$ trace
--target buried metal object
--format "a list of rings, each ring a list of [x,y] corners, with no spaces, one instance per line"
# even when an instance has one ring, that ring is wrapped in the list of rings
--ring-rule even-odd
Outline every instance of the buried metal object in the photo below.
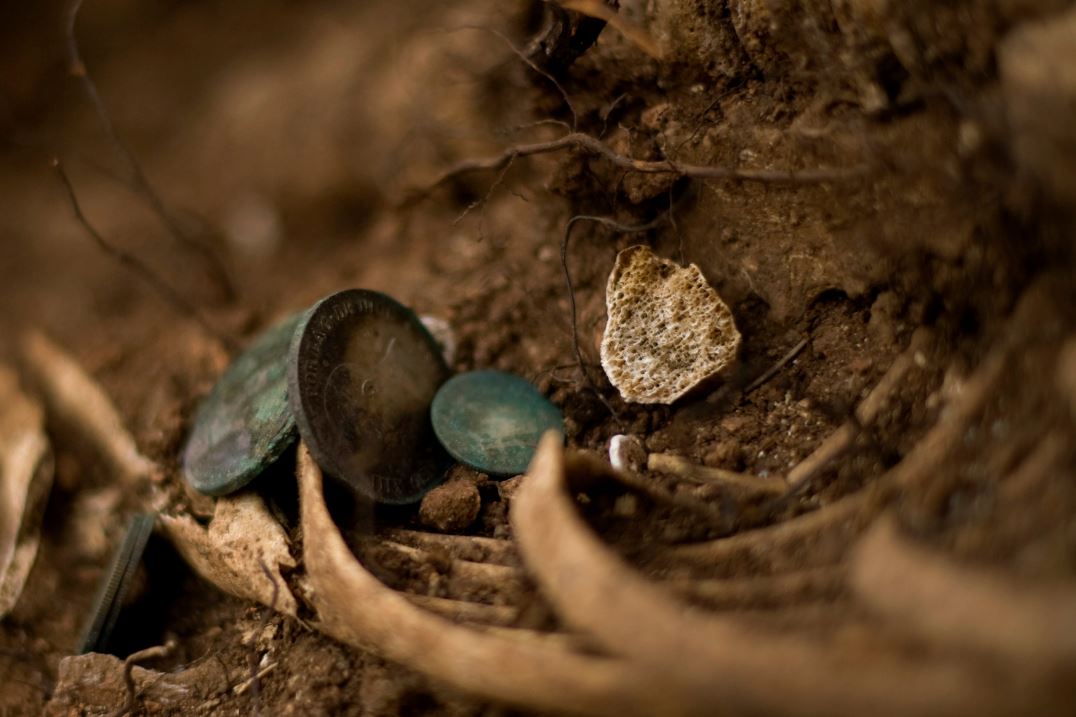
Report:
[[[384,294],[367,290],[354,289],[338,292],[320,301],[305,314],[293,338],[288,361],[288,398],[301,435],[320,467],[366,498],[388,504],[412,503],[443,479],[449,460],[432,432],[428,409],[435,393],[450,374],[439,347],[412,311]]]
[[[288,346],[302,315],[297,314],[267,331],[233,362],[200,406],[183,454],[183,473],[188,483],[201,493],[213,496],[226,495],[242,488],[260,474],[293,443],[297,435],[295,421],[288,405],[286,367]]]
[[[114,554],[100,585],[89,620],[76,650],[77,654],[105,651],[144,553],[156,521],[156,513],[138,513],[133,517],[121,543]]]
[[[563,417],[559,409],[549,401],[529,382],[518,376],[496,371],[476,371],[452,377],[438,392],[431,407],[432,423],[438,438],[455,459],[482,472],[497,475],[516,475],[525,471],[543,434],[551,429],[563,435]]]

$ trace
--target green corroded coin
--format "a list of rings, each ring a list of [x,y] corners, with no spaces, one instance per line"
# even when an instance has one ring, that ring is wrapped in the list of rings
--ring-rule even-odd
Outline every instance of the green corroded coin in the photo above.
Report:
[[[122,541],[113,555],[109,566],[101,581],[90,617],[85,627],[76,654],[105,651],[124,605],[124,601],[140,564],[148,542],[154,528],[156,513],[139,513],[132,518]]]
[[[232,363],[199,407],[183,456],[184,475],[189,484],[201,493],[213,496],[225,495],[245,486],[281,455],[296,438],[296,425],[287,400],[287,372],[288,350],[292,336],[301,319],[301,313],[268,330]]]
[[[456,376],[445,383],[435,397],[431,409],[432,424],[438,438],[452,456],[462,463],[482,472],[497,475],[517,475],[526,470],[542,435],[550,429],[563,433],[563,417],[559,409],[550,402],[530,383],[521,377],[497,371],[477,371]]]
[[[382,503],[403,504],[414,502],[443,479],[449,459],[437,441],[430,426],[429,407],[435,393],[450,374],[438,346],[413,312],[394,300],[378,292],[356,289],[343,291],[323,299],[306,314],[294,335],[288,365],[289,399],[302,438],[320,467],[365,497]]]

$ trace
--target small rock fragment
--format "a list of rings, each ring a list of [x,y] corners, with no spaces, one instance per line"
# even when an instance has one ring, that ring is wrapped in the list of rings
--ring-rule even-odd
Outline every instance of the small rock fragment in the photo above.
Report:
[[[611,437],[609,449],[609,460],[613,468],[620,471],[639,472],[645,466],[647,458],[646,450],[638,437],[619,434]]]
[[[715,376],[735,360],[741,339],[730,309],[706,281],[696,264],[683,269],[673,262],[656,256],[647,247],[639,245],[621,251],[609,278],[606,297],[608,320],[601,346],[601,362],[606,374],[625,400],[630,402],[670,404]]]
[[[443,484],[427,493],[422,500],[419,511],[419,520],[424,526],[446,533],[456,533],[465,530],[476,518],[481,507],[481,500],[477,487],[471,482],[460,480]]]

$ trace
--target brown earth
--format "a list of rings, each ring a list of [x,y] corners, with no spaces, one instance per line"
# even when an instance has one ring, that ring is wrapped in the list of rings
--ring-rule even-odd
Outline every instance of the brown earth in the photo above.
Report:
[[[1062,2],[797,3],[794,11],[763,2],[621,2],[621,14],[647,29],[665,53],[658,61],[611,26],[554,82],[523,64],[501,35],[522,47],[542,30],[544,3],[294,3],[90,3],[78,18],[83,53],[117,128],[182,223],[201,228],[236,286],[236,299],[225,298],[202,253],[169,237],[127,177],[79,85],[64,72],[61,10],[56,3],[1,9],[0,184],[0,360],[16,364],[21,332],[40,327],[71,352],[112,397],[142,450],[167,469],[163,483],[124,493],[89,453],[52,426],[57,476],[44,520],[42,548],[21,601],[0,624],[0,714],[107,714],[124,704],[125,692],[116,662],[67,663],[111,551],[129,514],[158,500],[169,512],[205,515],[206,505],[184,491],[177,460],[194,408],[227,363],[230,347],[331,291],[356,286],[386,291],[417,311],[447,319],[459,338],[454,370],[494,367],[526,376],[565,411],[569,445],[604,453],[613,434],[638,435],[648,451],[766,478],[784,475],[841,426],[922,327],[933,337],[877,422],[857,432],[852,447],[786,500],[743,500],[676,475],[644,471],[646,494],[619,488],[581,496],[580,508],[603,538],[652,579],[749,577],[835,565],[847,552],[809,544],[772,562],[744,550],[705,568],[674,565],[667,548],[780,524],[867,490],[914,449],[987,358],[1005,350],[1005,369],[987,404],[936,472],[889,503],[904,532],[956,562],[998,572],[1014,585],[1071,584],[1076,572],[1074,230],[1076,69],[1072,11]],[[219,591],[179,567],[162,546],[139,602],[119,628],[129,650],[176,640],[173,656],[148,664],[183,688],[147,690],[139,709],[162,714],[507,714],[511,711]],[[624,404],[597,365],[608,274],[618,251],[637,242],[681,263],[695,262],[731,308],[744,340],[739,362],[717,385],[668,407]],[[732,612],[749,626],[832,641],[832,650],[931,652],[936,643],[878,620],[844,585],[824,594],[697,604],[707,610]],[[404,592],[513,608],[507,624],[548,631],[564,627],[528,575],[493,590],[452,576],[452,554],[403,554],[352,534],[354,551],[384,583]],[[507,145],[554,140],[573,124],[625,156],[715,167],[762,169],[865,168],[855,179],[799,183],[710,180],[626,171],[578,149],[512,160],[505,170],[463,174],[418,197],[413,193],[459,161],[497,155]],[[94,246],[76,222],[47,160],[61,155],[87,213],[101,233],[143,260],[197,308],[216,336]],[[1071,661],[1013,683],[1041,713],[1069,714],[1076,702]],[[511,487],[461,470],[482,500],[469,534],[510,539]],[[258,483],[300,551],[291,454]],[[576,362],[560,247],[568,220],[582,213],[653,228],[632,234],[586,220],[574,224],[568,254],[585,376]],[[374,527],[425,529],[417,506],[376,512]],[[1064,446],[1030,479],[1028,461],[1051,439]],[[1005,672],[1009,657],[966,655],[988,675]],[[805,338],[806,347],[758,388],[751,384]],[[269,672],[245,689],[252,658]]]

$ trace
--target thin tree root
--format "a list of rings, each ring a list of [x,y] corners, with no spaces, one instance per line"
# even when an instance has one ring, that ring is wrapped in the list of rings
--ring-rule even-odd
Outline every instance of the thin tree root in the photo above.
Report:
[[[661,160],[643,160],[620,154],[598,139],[582,132],[573,132],[551,141],[509,146],[497,156],[463,161],[451,167],[425,188],[413,194],[412,201],[422,198],[438,187],[460,176],[481,171],[497,171],[517,159],[575,149],[604,159],[620,169],[646,174],[666,174],[703,180],[718,180],[796,185],[848,181],[864,177],[870,170],[868,164],[846,168],[816,168],[796,170],[768,169],[742,169],[688,164],[669,159]]]
[[[407,597],[388,589],[356,561],[330,517],[322,493],[322,475],[305,446],[299,444],[298,467],[304,559],[313,592],[312,601],[321,621],[316,626],[332,637],[351,645],[368,649],[457,688],[488,699],[540,710],[607,716],[703,713],[699,705],[673,699],[658,674],[626,661],[582,655],[544,642],[508,639],[457,625],[411,604]]]
[[[952,662],[919,659],[914,662],[892,656],[858,656],[854,662],[842,660],[822,643],[749,629],[739,622],[693,611],[638,574],[599,541],[574,508],[567,489],[567,478],[577,479],[571,490],[579,489],[582,482],[607,476],[608,470],[602,463],[573,457],[566,461],[559,436],[547,435],[540,444],[511,516],[523,558],[559,614],[572,626],[592,636],[607,649],[660,671],[675,666],[679,680],[669,685],[712,700],[712,709],[727,714],[842,715],[878,714],[883,715],[979,713],[1002,714],[1013,710],[1011,691],[1002,689],[1002,681],[991,682]]]
[[[79,81],[94,108],[105,134],[116,153],[125,163],[134,188],[148,203],[151,209],[174,240],[194,251],[204,263],[209,277],[228,302],[233,302],[239,297],[234,282],[221,258],[211,246],[185,232],[168,209],[164,201],[150,182],[133,152],[120,137],[102,98],[81,56],[77,39],[75,25],[83,0],[70,0],[65,15],[65,35],[69,73]],[[70,185],[65,176],[64,182]]]
[[[103,459],[110,470],[115,473],[121,484],[133,487],[147,480],[156,480],[163,475],[161,468],[139,451],[133,438],[126,429],[116,409],[104,391],[81,367],[74,359],[41,333],[32,331],[23,337],[21,345],[24,366],[43,397],[50,420],[57,420],[64,429],[72,431]]]
[[[176,649],[176,643],[173,639],[164,644],[151,647],[133,653],[124,660],[123,677],[126,690],[126,697],[125,704],[112,713],[112,717],[122,717],[134,711],[137,694],[137,690],[133,674],[133,670],[136,664],[147,660],[167,657]]]

